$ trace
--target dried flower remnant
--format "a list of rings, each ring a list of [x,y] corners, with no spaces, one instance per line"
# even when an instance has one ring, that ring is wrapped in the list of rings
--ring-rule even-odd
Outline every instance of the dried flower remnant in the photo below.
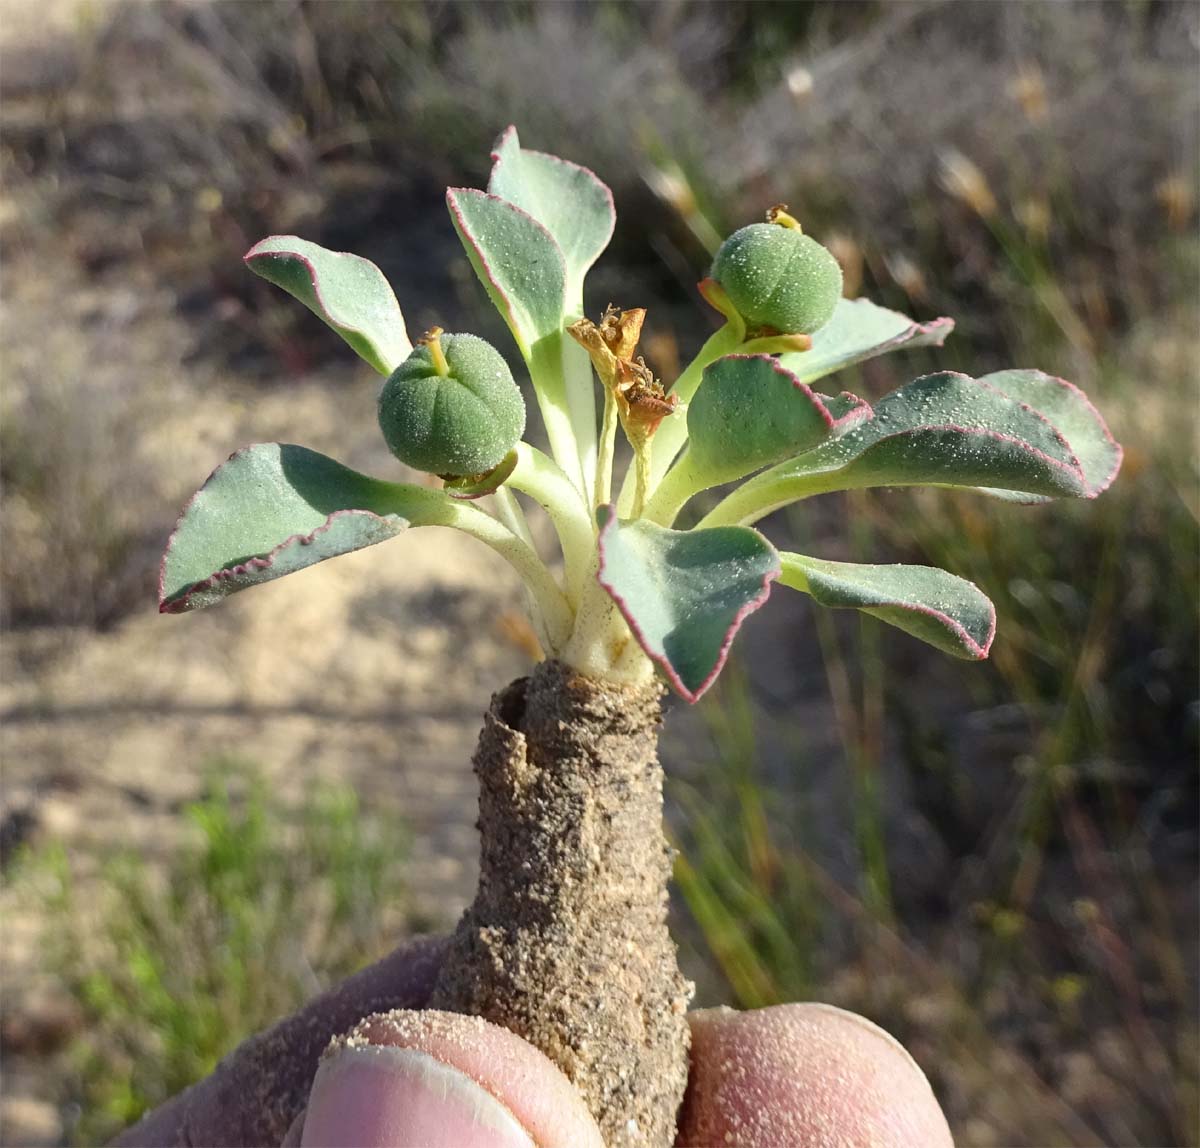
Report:
[[[620,310],[610,304],[598,325],[583,318],[567,328],[572,337],[587,350],[605,391],[605,409],[601,432],[602,481],[597,483],[597,501],[605,501],[611,480],[612,451],[616,420],[620,423],[634,452],[636,480],[633,517],[640,515],[646,496],[650,472],[649,444],[660,423],[675,410],[678,399],[668,395],[640,356],[634,358],[645,316],[645,309]]]

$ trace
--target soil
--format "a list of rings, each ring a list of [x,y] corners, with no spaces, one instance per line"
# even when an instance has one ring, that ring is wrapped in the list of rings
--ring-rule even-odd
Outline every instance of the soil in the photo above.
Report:
[[[661,712],[659,683],[622,689],[585,678],[551,660],[494,697],[473,762],[480,782],[481,863],[478,895],[456,929],[431,1006],[478,1015],[515,1031],[548,1055],[577,1086],[610,1146],[671,1145],[687,1077],[688,1028],[684,1015],[694,987],[679,973],[675,945],[667,930],[667,889],[672,857],[662,826],[662,771],[656,753]]]
[[[474,893],[476,783],[467,766],[489,692],[532,665],[522,645],[522,589],[515,575],[478,542],[435,527],[258,588],[213,610],[176,618],[156,614],[153,587],[155,559],[187,494],[237,445],[275,438],[312,445],[369,472],[402,480],[412,477],[379,450],[373,374],[353,361],[275,384],[232,379],[212,362],[195,360],[196,338],[172,297],[113,282],[96,284],[65,260],[42,257],[36,277],[25,259],[12,259],[1,350],[7,366],[6,401],[58,379],[104,392],[121,377],[154,378],[177,397],[167,417],[142,432],[122,463],[109,459],[94,481],[115,486],[122,465],[146,464],[136,506],[146,517],[145,577],[132,590],[133,607],[110,626],[33,624],[7,630],[0,646],[0,755],[3,759],[0,848],[6,863],[24,847],[59,843],[71,859],[80,903],[88,904],[103,881],[102,862],[116,847],[136,850],[152,870],[165,863],[190,832],[180,810],[203,794],[209,768],[231,758],[252,768],[285,805],[297,805],[322,778],[354,787],[364,807],[408,828],[406,879],[413,916],[435,931],[449,928]],[[60,1083],[43,1054],[61,1052],[76,1029],[56,1019],[75,1004],[45,965],[45,907],[30,902],[16,882],[0,881],[0,972],[4,987],[4,1093],[0,1101],[0,1143],[60,1144],[65,1131],[55,1095]],[[5,545],[37,562],[41,523],[32,522],[28,538],[10,521]],[[110,350],[85,363],[85,330],[94,330]],[[24,1030],[47,1035],[10,1041]],[[169,380],[188,378],[183,395]]]

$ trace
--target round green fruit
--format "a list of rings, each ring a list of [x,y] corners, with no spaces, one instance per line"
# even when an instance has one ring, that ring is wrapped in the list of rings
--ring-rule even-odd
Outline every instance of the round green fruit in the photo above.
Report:
[[[480,475],[497,466],[520,439],[525,427],[525,409],[523,397],[503,357],[487,342],[470,334],[434,336],[427,345],[418,346],[387,380],[379,396],[378,413],[383,436],[394,456],[416,469],[444,476]]]
[[[715,255],[711,273],[750,328],[771,328],[778,333],[812,333],[830,320],[842,291],[842,270],[833,255],[814,239],[793,228],[770,222],[746,226],[728,237]]]

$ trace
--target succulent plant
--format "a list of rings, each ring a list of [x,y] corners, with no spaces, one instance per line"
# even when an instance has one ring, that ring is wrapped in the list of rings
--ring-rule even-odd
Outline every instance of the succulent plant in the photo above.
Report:
[[[772,221],[745,226],[726,238],[714,257],[710,277],[719,285],[749,328],[779,333],[811,334],[830,321],[842,292],[843,280],[841,268],[834,256],[813,238],[801,232],[792,217],[779,207],[771,210]]]
[[[946,317],[921,324],[865,300],[842,300],[839,266],[780,209],[727,239],[700,291],[727,319],[675,380],[659,381],[637,353],[644,310],[609,308],[597,322],[583,317],[583,278],[612,236],[615,218],[610,191],[587,169],[522,147],[511,127],[497,143],[488,190],[450,189],[446,202],[468,259],[511,331],[544,423],[549,453],[522,440],[525,407],[500,353],[472,335],[432,335],[414,352],[395,296],[375,265],[290,236],[265,239],[245,257],[251,268],[305,302],[386,379],[379,406],[381,428],[395,455],[414,466],[449,478],[442,489],[363,475],[300,445],[258,444],[238,451],[213,473],[185,509],[163,556],[159,609],[170,614],[216,603],[228,594],[425,525],[455,526],[510,562],[527,586],[531,618],[547,661],[496,697],[477,751],[485,880],[455,937],[433,1001],[506,1023],[554,1056],[583,1092],[609,1144],[669,1143],[686,1072],[686,993],[664,923],[669,851],[661,832],[661,774],[654,755],[659,692],[655,669],[690,703],[711,687],[744,620],[766,602],[776,582],[829,608],[862,610],[958,658],[986,658],[995,633],[995,610],[981,588],[949,572],[921,566],[850,563],[778,549],[755,525],[775,510],[830,491],[916,485],[958,488],[1017,503],[1094,497],[1115,480],[1122,451],[1079,388],[1035,369],[1004,370],[977,379],[947,370],[924,376],[876,401],[813,389],[834,372],[904,346],[941,345],[954,326]],[[546,512],[557,533],[561,562],[539,554],[519,494]],[[614,445],[620,427],[632,448],[633,464],[614,490]],[[697,494],[735,483],[682,522]]]

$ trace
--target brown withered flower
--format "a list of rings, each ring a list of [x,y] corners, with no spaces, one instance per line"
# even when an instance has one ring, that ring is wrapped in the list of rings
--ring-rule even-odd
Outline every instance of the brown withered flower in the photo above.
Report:
[[[569,334],[587,350],[602,383],[615,400],[620,421],[632,443],[636,448],[650,438],[663,419],[674,410],[678,400],[668,395],[640,356],[634,357],[646,313],[642,307],[624,311],[610,305],[605,311],[598,325],[587,319],[580,319],[568,328]]]

